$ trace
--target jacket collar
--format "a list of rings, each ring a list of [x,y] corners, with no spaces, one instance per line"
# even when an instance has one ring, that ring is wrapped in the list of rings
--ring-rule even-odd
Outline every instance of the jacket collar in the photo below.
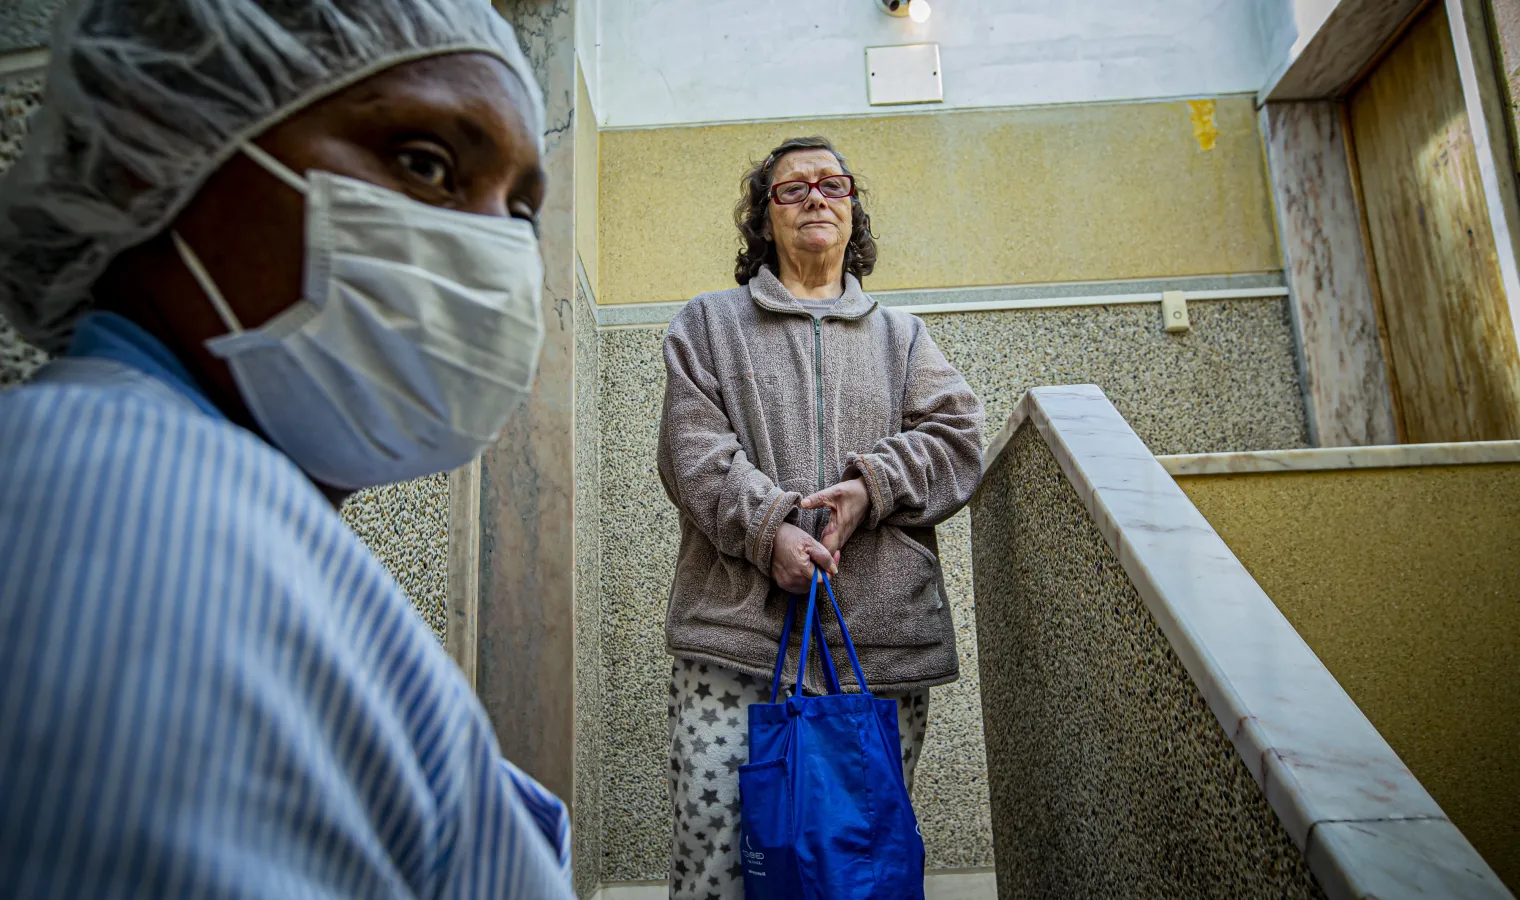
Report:
[[[226,419],[225,415],[213,404],[203,389],[180,360],[160,341],[134,322],[114,313],[96,311],[86,314],[77,325],[66,358],[108,360],[141,373],[151,380],[173,389],[194,404],[199,410],[216,419]],[[102,367],[83,367],[85,371],[100,372]],[[64,366],[71,369],[80,367]]]
[[[811,316],[812,314],[796,300],[767,266],[762,266],[759,272],[750,281],[748,285],[752,299],[762,308],[779,313]],[[860,319],[872,312],[878,304],[864,292],[857,278],[852,274],[846,273],[844,277],[845,287],[844,292],[828,314],[827,318],[850,319]]]

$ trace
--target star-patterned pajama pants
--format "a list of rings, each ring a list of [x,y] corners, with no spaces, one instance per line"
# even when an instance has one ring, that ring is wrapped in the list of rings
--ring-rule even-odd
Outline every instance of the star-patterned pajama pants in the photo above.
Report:
[[[770,681],[716,666],[677,658],[673,666],[669,710],[671,757],[668,779],[674,818],[670,881],[671,900],[742,900],[744,893],[738,843],[740,825],[739,766],[748,763],[747,708],[752,702],[769,703]],[[911,793],[913,774],[924,742],[928,707],[928,689],[904,693],[882,693],[877,695],[897,700],[904,774]]]

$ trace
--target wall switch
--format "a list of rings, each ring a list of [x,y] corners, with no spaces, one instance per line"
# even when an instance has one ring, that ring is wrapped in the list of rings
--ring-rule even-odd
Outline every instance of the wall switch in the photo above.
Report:
[[[869,104],[873,106],[943,102],[943,95],[939,48],[937,43],[871,47],[866,48]]]
[[[1162,311],[1166,333],[1173,333],[1186,332],[1191,328],[1185,295],[1183,291],[1164,291],[1162,298]]]

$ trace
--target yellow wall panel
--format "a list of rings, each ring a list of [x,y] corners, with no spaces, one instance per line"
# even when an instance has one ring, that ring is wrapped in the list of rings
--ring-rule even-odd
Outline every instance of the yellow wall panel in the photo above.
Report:
[[[1520,464],[1189,477],[1177,479],[1185,492],[1434,798],[1512,890],[1520,889],[1520,761],[1513,750],[1520,742],[1520,569]]]
[[[881,249],[879,266],[866,287],[876,290],[1156,277],[1270,271],[1280,267],[1252,98],[1226,97],[1208,101],[1089,105],[607,131],[600,133],[600,303],[672,301],[732,285],[737,237],[731,214],[746,166],[786,137],[820,133],[833,139],[872,193],[868,206]]]

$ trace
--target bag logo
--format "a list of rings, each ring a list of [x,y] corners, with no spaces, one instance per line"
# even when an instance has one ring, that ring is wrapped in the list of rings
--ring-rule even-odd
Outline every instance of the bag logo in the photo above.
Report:
[[[752,846],[749,835],[747,833],[744,837],[744,843],[743,856],[747,862],[759,864],[764,862],[765,854],[760,851],[755,851]]]

